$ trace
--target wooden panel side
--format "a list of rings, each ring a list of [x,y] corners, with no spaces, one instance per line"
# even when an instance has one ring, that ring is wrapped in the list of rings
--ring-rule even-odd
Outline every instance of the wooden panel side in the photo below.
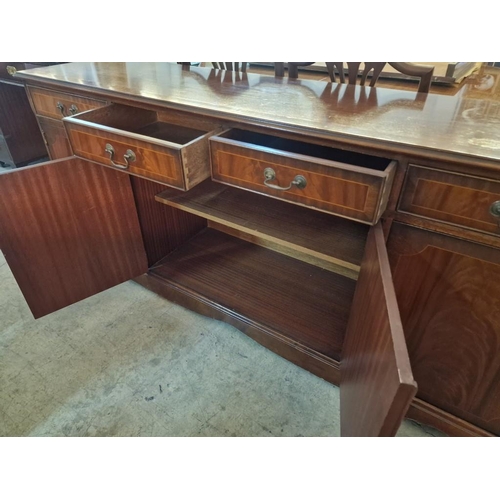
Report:
[[[379,224],[370,230],[353,301],[341,359],[340,403],[341,409],[341,435],[346,436],[394,436],[416,391],[416,384],[413,379],[388,261],[382,228]]]
[[[0,245],[8,263],[35,317],[43,316],[143,273],[147,270],[147,262],[128,176],[78,159],[72,158],[38,165],[0,174]]]
[[[165,186],[160,184],[137,177],[130,177],[143,238],[148,260],[148,265],[151,266],[201,230],[206,227],[206,220],[201,217],[164,205],[155,201],[155,196],[165,190]]]
[[[0,82],[0,129],[8,146],[10,154],[15,164],[19,166],[28,162],[40,159],[47,156],[46,148],[35,117],[31,109],[24,87],[16,85]]]
[[[199,184],[204,180],[210,177],[211,173],[210,162],[209,138],[213,133],[208,133],[196,140],[182,148],[181,153],[183,161],[186,191]]]

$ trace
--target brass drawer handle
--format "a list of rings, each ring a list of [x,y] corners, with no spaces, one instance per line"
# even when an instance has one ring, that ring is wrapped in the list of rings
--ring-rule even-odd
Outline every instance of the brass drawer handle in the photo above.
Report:
[[[74,104],[72,104],[69,109],[70,114],[73,115],[77,114],[79,110],[78,109],[76,105]]]
[[[283,187],[276,185],[268,183],[276,179],[276,175],[275,171],[271,168],[266,168],[264,171],[264,179],[265,177],[264,183],[267,187],[281,191],[285,191],[289,190],[294,186],[300,189],[304,189],[307,185],[307,181],[305,177],[301,175],[297,175],[292,181],[288,187]]]
[[[110,157],[111,164],[116,167],[124,170],[129,168],[131,162],[134,162],[136,159],[136,154],[131,150],[129,148],[123,156],[126,164],[122,165],[114,162],[113,158],[115,153],[113,146],[108,143],[105,146],[105,151]]]
[[[64,105],[60,102],[57,102],[56,107],[60,112],[63,117],[65,117],[66,116],[65,109]]]
[[[489,210],[491,215],[492,215],[495,217],[500,217],[500,200],[492,203]]]

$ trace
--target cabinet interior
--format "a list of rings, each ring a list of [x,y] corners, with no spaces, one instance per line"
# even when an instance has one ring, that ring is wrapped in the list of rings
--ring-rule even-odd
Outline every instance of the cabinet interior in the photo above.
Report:
[[[167,245],[163,256],[150,266],[149,274],[167,286],[175,288],[243,321],[285,337],[314,352],[335,360],[339,360],[357,278],[369,228],[361,224],[235,188],[223,185],[208,180],[185,193],[168,187],[147,200],[148,204],[155,203],[145,213],[168,211],[168,216],[163,218],[166,234],[183,234],[173,245]],[[147,182],[143,180],[134,180],[134,185]]]
[[[119,131],[123,131],[132,133],[149,138],[153,138],[181,145],[185,145],[198,138],[206,134],[206,131],[183,126],[176,123],[169,119],[168,113],[155,111],[116,104],[111,105],[99,108],[77,115],[72,121],[77,121],[83,124],[87,124],[91,123]]]
[[[223,133],[219,137],[260,147],[273,149],[277,152],[283,152],[303,155],[325,160],[333,161],[355,166],[367,168],[378,171],[383,171],[392,163],[390,159],[382,158],[355,152],[314,144],[293,139],[289,139],[247,130],[234,128]]]

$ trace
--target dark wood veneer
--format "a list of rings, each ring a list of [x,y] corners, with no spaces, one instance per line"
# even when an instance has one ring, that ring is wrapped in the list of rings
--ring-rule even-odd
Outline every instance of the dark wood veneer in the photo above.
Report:
[[[130,176],[130,180],[132,185],[138,216],[148,260],[149,267],[156,263],[187,240],[196,234],[207,225],[206,220],[197,216],[159,203],[155,201],[155,196],[164,191],[166,186],[137,177]]]
[[[164,122],[206,131],[240,128],[244,134],[266,132],[279,144],[296,141],[314,144],[318,154],[323,147],[343,149],[397,161],[392,189],[388,182],[379,190],[372,221],[385,214],[384,225],[392,259],[396,255],[398,295],[403,290],[402,318],[410,323],[410,355],[415,365],[422,399],[415,400],[408,414],[452,434],[485,435],[498,432],[498,351],[496,291],[499,239],[484,216],[485,195],[495,194],[499,178],[498,89],[489,98],[478,100],[472,91],[446,97],[308,81],[279,79],[242,74],[237,78],[219,78],[216,71],[159,63],[141,64],[74,64],[20,73],[19,77],[46,87],[44,99],[71,98],[67,91],[90,101],[111,99],[114,105],[89,112],[87,116],[104,116],[118,104],[142,108],[132,116],[122,113],[113,118],[126,129],[121,138],[139,132],[158,140],[166,139]],[[137,177],[131,180],[141,235],[150,266],[165,257],[166,267],[160,266],[137,279],[172,300],[232,324],[280,354],[330,381],[338,382],[338,346],[313,321],[305,332],[299,322],[295,334],[287,315],[299,303],[312,318],[316,306],[310,297],[301,305],[298,294],[290,303],[277,283],[282,279],[285,261],[295,274],[294,284],[305,278],[307,268],[320,272],[318,261],[311,265],[271,251],[271,249],[308,261],[308,218],[303,219],[303,237],[295,235],[287,242],[284,212],[307,209],[247,192],[249,212],[253,198],[269,208],[283,204],[283,213],[267,229],[246,216],[239,219],[237,198],[226,204],[219,221],[216,197],[209,204],[196,202],[187,192],[167,195],[169,207],[154,200],[165,187]],[[405,410],[412,385],[404,369],[403,389],[398,388],[386,333],[402,334],[384,315],[384,292],[389,314],[398,308],[393,299],[387,299],[387,287],[381,287],[375,270],[383,246],[367,246],[370,279],[360,279],[357,295],[367,293],[363,307],[354,302],[356,340],[354,351],[344,351],[349,360],[363,344],[377,352],[365,365],[353,361],[355,375],[362,378],[365,398],[354,397],[344,411],[351,415],[362,401],[364,414],[353,417],[352,426],[358,434],[392,434]],[[248,284],[247,296],[263,290],[282,305],[274,314],[256,298],[247,312],[238,309],[248,301],[230,294]],[[202,181],[207,171],[206,152],[199,148],[184,180],[186,189]],[[213,228],[236,235],[235,252],[210,252],[195,243],[209,234],[218,235],[211,249],[226,248],[220,243],[231,237],[214,232]],[[251,180],[260,158],[251,158],[243,170],[240,163],[232,166],[236,178],[244,174]],[[317,294],[326,326],[330,320],[325,313],[332,288],[328,281]],[[206,273],[184,267],[178,262],[190,255],[208,263]],[[323,254],[332,257],[337,251],[349,263],[349,245],[337,241]],[[415,240],[412,228],[401,234],[399,220],[427,229]],[[269,276],[258,275],[258,268],[268,260],[279,263]],[[47,118],[48,127],[60,141],[51,156],[64,153],[62,136]],[[307,150],[287,150],[288,162],[302,159]],[[422,179],[422,168],[407,165],[424,165],[441,177]],[[383,326],[373,338],[364,334],[374,333],[368,313]],[[251,261],[234,259],[237,252],[251,248]],[[382,390],[380,401],[372,396],[379,391],[384,370],[390,381]],[[319,155],[314,168],[326,168],[330,158]],[[257,144],[258,154],[268,153],[273,144]],[[341,177],[350,176],[363,170],[347,167]],[[413,180],[425,181],[407,196]],[[367,306],[369,299],[382,306],[379,310]],[[398,197],[408,171],[404,197]],[[343,190],[349,202],[361,200]],[[215,298],[206,290],[213,286],[218,290]],[[346,300],[341,310],[348,312],[351,302]],[[321,254],[320,242],[310,244]],[[326,270],[337,285],[340,278]],[[154,115],[153,123],[139,118]],[[76,195],[78,208],[86,204]],[[435,232],[458,236],[462,241]],[[51,186],[53,176],[41,187]],[[109,120],[101,129],[114,126]],[[44,195],[35,191],[34,200]],[[237,282],[241,272],[245,283]],[[20,255],[26,253],[22,241]],[[315,195],[325,188],[320,184]],[[363,422],[368,413],[374,417]],[[219,265],[228,271],[219,273]],[[369,285],[370,293],[361,291]],[[380,417],[387,409],[387,419]]]
[[[38,318],[146,272],[147,262],[129,180],[129,176],[74,158],[24,168],[0,174],[0,246],[34,316]]]
[[[408,169],[399,206],[399,210],[472,229],[500,235],[499,220],[491,215],[489,211],[491,204],[496,201],[500,200],[500,181],[442,171],[411,164]]]
[[[500,259],[496,249],[394,223],[388,243],[388,247],[394,282],[413,371],[419,385],[419,398],[495,434],[500,434],[500,302]]]
[[[370,230],[350,315],[342,353],[340,390],[341,432],[342,436],[391,436],[395,435],[416,391],[416,387],[409,361],[397,301],[395,296],[382,227],[378,224]]]
[[[111,105],[64,119],[71,144],[76,155],[115,168],[125,169],[129,173],[169,185],[184,190],[189,189],[210,176],[210,168],[208,160],[208,138],[211,134],[204,131],[162,121],[163,115],[150,110],[112,104]],[[131,150],[136,158],[125,164],[124,156]],[[106,150],[108,143],[114,148],[113,159]]]
[[[386,206],[396,166],[395,162],[376,157],[338,151],[332,148],[288,140],[241,130],[231,130],[219,136],[212,137],[210,143],[212,170],[212,178],[217,181],[258,192],[290,202],[321,210],[369,224],[375,224]],[[277,190],[264,184],[265,178],[264,171],[269,168],[273,169],[277,177],[269,183],[282,187],[293,186],[287,190]],[[307,185],[300,189],[290,184],[298,174],[307,180]],[[353,164],[341,162],[353,157]],[[333,161],[336,156],[340,161]]]
[[[50,118],[61,120],[65,116],[70,116],[73,112],[69,110],[74,108],[73,114],[92,109],[106,104],[105,101],[98,100],[70,94],[65,92],[59,92],[36,87],[28,86],[27,88],[36,114]]]

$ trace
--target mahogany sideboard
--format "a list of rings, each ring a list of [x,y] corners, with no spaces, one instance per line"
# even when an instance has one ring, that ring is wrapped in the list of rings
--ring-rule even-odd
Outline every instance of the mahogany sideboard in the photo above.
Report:
[[[228,72],[207,68],[188,68],[166,63],[72,63],[17,72],[26,85],[30,102],[48,142],[51,162],[0,174],[0,247],[35,317],[40,317],[131,278],[169,300],[233,325],[276,353],[334,384],[340,384],[342,436],[394,436],[404,415],[455,436],[500,435],[500,109],[499,100],[429,94]]]

